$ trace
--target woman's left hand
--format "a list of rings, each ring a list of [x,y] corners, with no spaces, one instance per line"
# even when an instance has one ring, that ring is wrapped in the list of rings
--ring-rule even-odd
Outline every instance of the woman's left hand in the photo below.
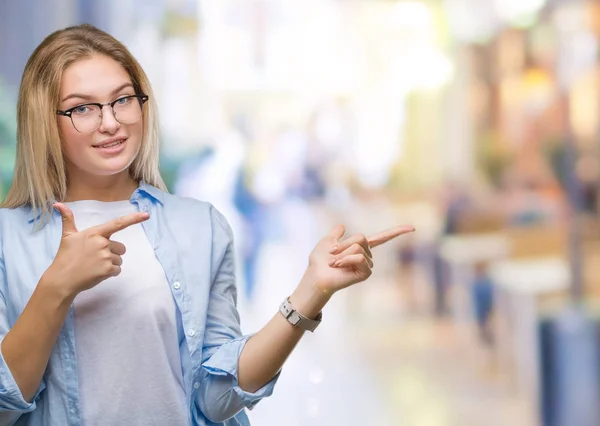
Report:
[[[318,291],[329,296],[340,290],[365,280],[371,275],[374,263],[371,249],[376,247],[401,235],[415,231],[413,226],[397,226],[367,237],[362,234],[357,234],[344,239],[345,229],[344,225],[338,225],[325,237],[317,245],[309,257],[309,264],[307,272],[313,284]]]

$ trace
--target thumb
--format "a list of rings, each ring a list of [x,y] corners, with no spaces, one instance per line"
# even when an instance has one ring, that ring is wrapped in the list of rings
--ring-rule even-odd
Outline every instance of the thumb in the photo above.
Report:
[[[334,227],[331,232],[330,231],[329,237],[335,240],[335,243],[345,235],[346,229],[345,225],[339,224]]]
[[[78,232],[76,227],[73,213],[70,208],[62,203],[56,203],[52,206],[57,209],[61,215],[62,219],[62,231],[63,229],[62,236],[64,237],[70,234]]]

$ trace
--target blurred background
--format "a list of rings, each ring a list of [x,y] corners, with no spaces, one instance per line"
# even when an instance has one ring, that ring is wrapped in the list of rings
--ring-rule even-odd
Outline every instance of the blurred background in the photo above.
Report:
[[[593,426],[600,425],[600,334],[598,325],[600,288],[600,226],[598,206],[600,175],[600,2],[591,0],[361,0],[31,0],[0,2],[0,196],[4,198],[12,177],[16,136],[16,104],[21,73],[32,50],[51,31],[84,21],[104,29],[126,44],[148,72],[159,103],[162,122],[162,172],[172,192],[209,201],[226,215],[236,235],[242,326],[246,334],[260,329],[299,281],[313,245],[337,223],[346,223],[349,232],[369,233],[398,224],[413,224],[418,232],[375,249],[375,272],[369,281],[337,295],[325,311],[323,323],[316,334],[305,337],[285,367],[274,396],[260,403],[249,415],[254,425]]]

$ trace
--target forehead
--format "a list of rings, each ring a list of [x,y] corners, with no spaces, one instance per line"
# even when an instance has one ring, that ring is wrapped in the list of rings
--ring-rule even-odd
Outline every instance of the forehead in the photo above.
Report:
[[[68,66],[64,71],[62,77],[60,94],[61,99],[72,93],[84,94],[95,97],[103,97],[110,93],[117,87],[127,82],[131,82],[131,78],[124,68],[116,61],[109,57],[101,55],[96,55],[89,58],[82,59],[75,62]]]

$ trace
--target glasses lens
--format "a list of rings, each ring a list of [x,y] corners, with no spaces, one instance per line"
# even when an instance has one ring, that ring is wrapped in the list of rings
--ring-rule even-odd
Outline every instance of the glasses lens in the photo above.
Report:
[[[74,126],[79,132],[84,133],[89,133],[95,131],[99,126],[101,122],[101,112],[99,108],[95,105],[83,105],[72,111],[71,118]]]
[[[120,123],[125,124],[132,124],[138,121],[142,116],[142,105],[141,100],[137,97],[132,96],[130,97],[124,97],[120,99],[114,104],[113,109],[116,118]]]

